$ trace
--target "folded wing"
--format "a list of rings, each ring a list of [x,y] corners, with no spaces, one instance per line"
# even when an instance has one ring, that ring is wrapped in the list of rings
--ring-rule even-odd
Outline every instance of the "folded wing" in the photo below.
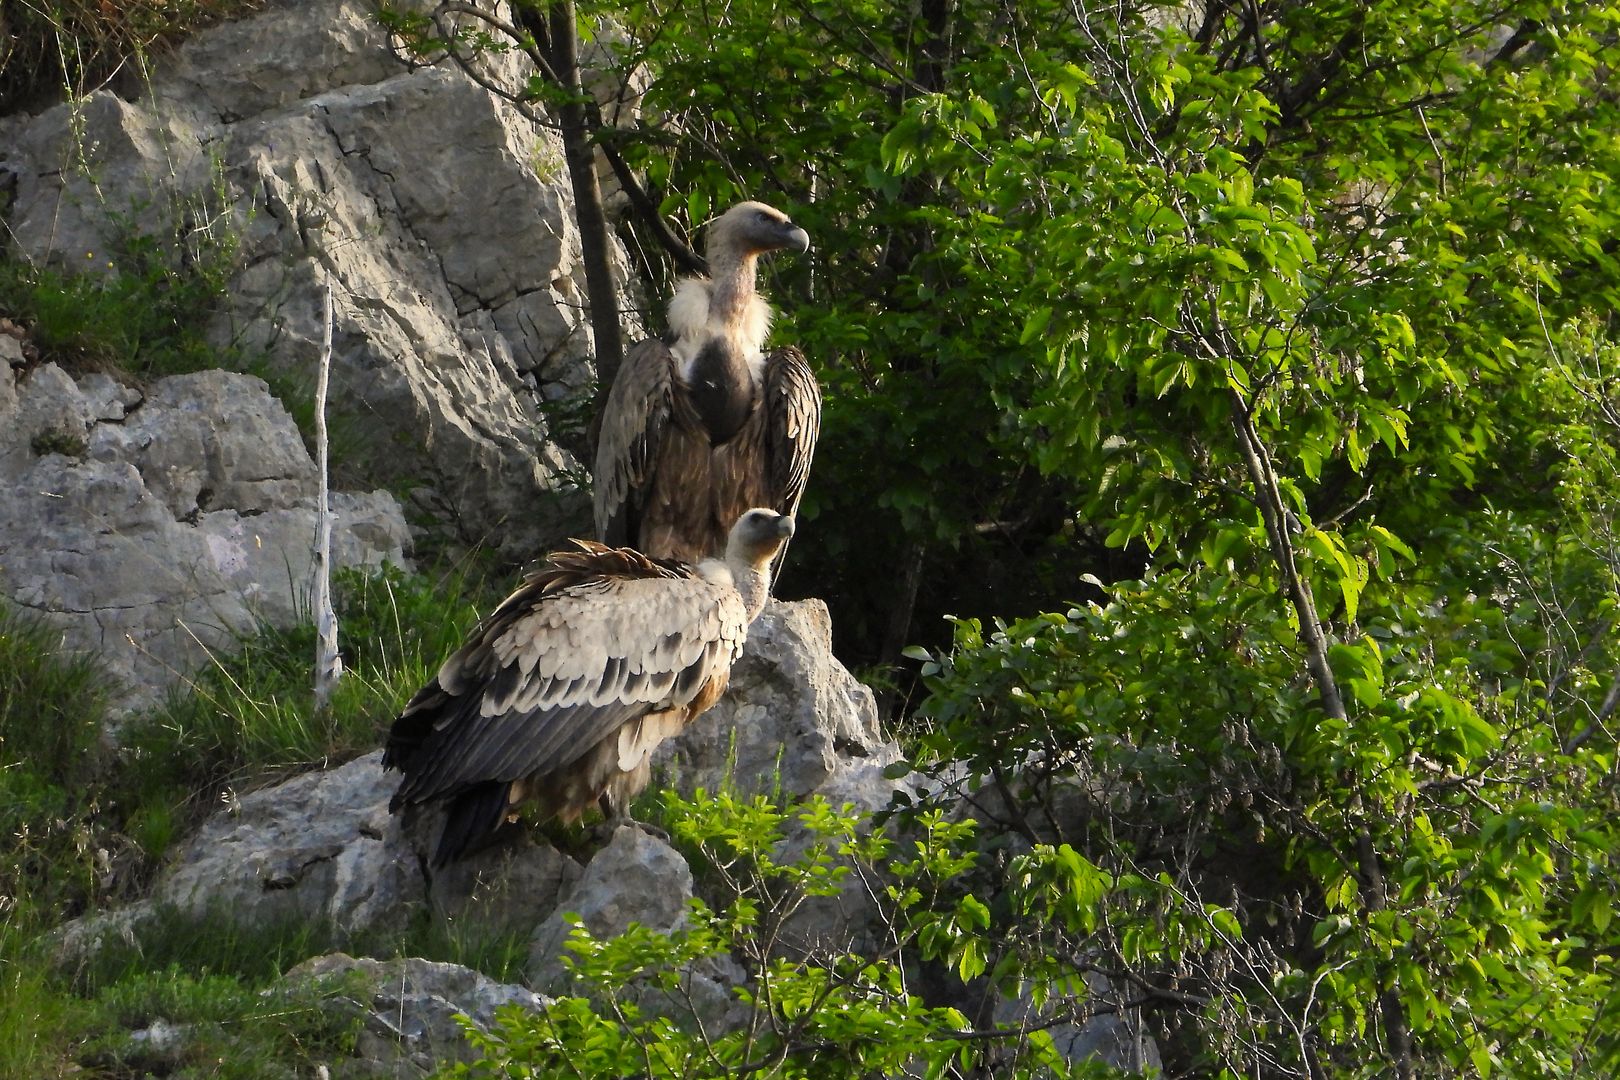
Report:
[[[519,800],[534,799],[545,815],[573,820],[604,796],[629,798],[645,784],[650,749],[716,700],[746,637],[747,618],[736,590],[695,577],[687,567],[645,558],[635,553],[580,541],[581,551],[555,555],[475,629],[467,642],[442,665],[437,677],[413,697],[392,727],[383,762],[405,773],[390,809],[444,800],[450,813],[434,862],[442,864],[497,827]]]

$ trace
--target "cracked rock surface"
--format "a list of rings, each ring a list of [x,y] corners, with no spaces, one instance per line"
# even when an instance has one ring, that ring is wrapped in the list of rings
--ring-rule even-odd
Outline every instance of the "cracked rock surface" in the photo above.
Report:
[[[128,708],[157,701],[167,686],[201,666],[210,650],[228,649],[263,623],[290,625],[307,609],[317,485],[314,467],[289,414],[259,378],[232,372],[210,371],[159,379],[141,391],[98,373],[75,380],[52,363],[29,369],[0,367],[0,594],[61,629],[65,645],[96,653],[116,682],[117,703]],[[386,491],[334,493],[334,565],[402,564],[409,535],[398,505]]]
[[[342,1076],[425,1077],[447,1062],[476,1060],[477,1056],[457,1018],[463,1016],[481,1031],[489,1031],[499,1008],[513,1005],[533,1010],[544,1007],[550,1000],[521,986],[500,983],[460,965],[409,958],[381,961],[335,953],[307,960],[287,973],[287,981],[342,980],[344,985],[359,984],[361,994],[339,998],[336,1005],[355,1014],[361,1022],[354,1060],[345,1065]]]
[[[380,750],[332,770],[307,773],[279,785],[245,795],[211,819],[177,851],[151,898],[154,903],[202,913],[221,912],[248,925],[318,919],[345,933],[403,918],[421,899],[426,885],[419,864],[403,855],[387,806],[398,776],[386,776],[380,766]]]
[[[589,527],[588,499],[572,485],[577,464],[548,427],[548,403],[588,393],[594,377],[579,241],[558,140],[467,77],[449,68],[408,68],[390,52],[369,0],[269,0],[262,12],[201,31],[156,64],[150,93],[129,101],[107,90],[32,117],[0,117],[0,187],[16,186],[3,220],[18,255],[73,271],[112,263],[122,229],[172,242],[178,226],[198,245],[236,242],[236,269],[213,334],[297,383],[310,384],[323,337],[323,296],[329,284],[335,313],[332,401],[348,439],[344,473],[407,494],[414,523],[449,540],[492,545],[518,561]],[[522,82],[516,54],[498,61],[511,85]]]

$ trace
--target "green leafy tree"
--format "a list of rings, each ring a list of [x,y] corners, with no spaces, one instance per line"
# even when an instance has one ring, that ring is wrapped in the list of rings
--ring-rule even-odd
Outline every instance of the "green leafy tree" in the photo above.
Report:
[[[1613,1068],[1617,1010],[1612,979],[1616,705],[1613,358],[1616,291],[1618,7],[1547,2],[1082,4],[980,0],[912,5],[649,1],[614,8],[630,32],[622,60],[650,71],[642,123],[595,133],[645,182],[631,235],[691,234],[712,211],[746,195],[787,204],[816,240],[814,260],[778,270],[785,329],[817,363],[828,397],[823,439],[805,510],[817,542],[798,547],[783,589],[829,592],[849,656],[888,663],[947,611],[961,616],[953,648],[929,654],[919,751],[937,767],[940,792],[1000,826],[961,885],[977,887],[997,931],[983,933],[987,977],[1063,988],[1096,973],[1136,991],[1159,1025],[1171,1071],[1199,1075],[1567,1075]],[[1013,860],[1050,850],[1042,869],[1008,877]],[[648,260],[653,296],[669,270]]]
[[[1066,839],[1113,876],[1111,975],[1140,981],[1186,1067],[1314,1076],[1590,1069],[1614,1024],[1606,969],[1613,847],[1613,561],[1606,556],[1602,464],[1613,456],[1601,378],[1615,294],[1615,9],[1612,5],[1215,3],[1196,5],[921,4],[920,8],[649,4],[628,13],[655,78],[646,100],[667,123],[630,150],[671,213],[697,220],[743,193],[782,200],[819,240],[820,264],[783,273],[791,332],[823,366],[829,413],[808,505],[821,544],[794,568],[861,602],[834,610],[869,659],[891,656],[916,609],[1015,614],[1083,593],[1079,567],[1114,579],[1127,560],[1099,558],[1097,540],[1152,572],[1107,590],[1107,603],[986,633],[968,620],[933,683],[931,746],[942,760],[965,758],[1028,844]],[[1134,831],[1107,797],[1140,784]],[[1035,933],[1031,957],[1084,951]],[[1012,550],[1011,587],[982,563]]]

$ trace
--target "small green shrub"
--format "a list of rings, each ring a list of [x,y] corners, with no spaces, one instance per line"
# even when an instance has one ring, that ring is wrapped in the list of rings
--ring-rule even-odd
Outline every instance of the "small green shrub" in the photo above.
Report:
[[[53,985],[33,955],[32,943],[40,931],[79,911],[110,884],[107,864],[97,865],[96,850],[120,849],[111,824],[98,819],[96,797],[86,788],[99,762],[99,733],[106,709],[104,677],[91,659],[65,652],[58,633],[36,618],[0,603],[0,1002],[0,1076],[41,1077],[63,1073],[83,1004]]]
[[[205,339],[204,330],[236,269],[240,237],[223,206],[223,190],[217,188],[200,196],[176,197],[164,216],[171,222],[170,235],[154,235],[135,226],[132,215],[112,214],[119,238],[110,252],[69,253],[66,268],[14,258],[0,264],[0,309],[28,327],[43,361],[55,362],[71,371],[114,370],[140,377],[153,377],[225,366],[219,349]]]
[[[38,456],[57,454],[73,458],[82,458],[87,450],[87,444],[82,436],[70,432],[60,431],[44,431],[35,436],[30,443],[31,452]]]
[[[33,929],[21,926],[13,914],[0,915],[0,1000],[6,1003],[0,1010],[0,1077],[55,1077],[76,1071],[71,1059],[74,1038],[89,1025],[90,1006],[62,988],[33,956]]]

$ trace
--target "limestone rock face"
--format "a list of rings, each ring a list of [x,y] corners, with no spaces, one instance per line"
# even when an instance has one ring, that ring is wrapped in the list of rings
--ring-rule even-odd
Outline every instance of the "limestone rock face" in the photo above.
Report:
[[[549,404],[589,391],[593,354],[570,191],[556,138],[463,74],[448,67],[409,68],[392,53],[369,0],[270,0],[261,13],[201,31],[157,64],[150,93],[130,102],[106,90],[34,117],[0,119],[0,187],[16,187],[3,221],[19,255],[72,272],[115,272],[121,238],[131,232],[186,246],[204,260],[228,252],[229,302],[212,333],[297,383],[310,384],[325,327],[323,298],[330,287],[334,310],[333,408],[344,417],[352,457],[335,463],[368,484],[408,492],[415,520],[446,539],[493,545],[513,559],[531,558],[559,539],[588,529],[588,500],[575,486],[578,464],[553,440]],[[522,81],[515,54],[495,62],[511,86]]]
[[[330,980],[357,981],[363,988],[362,995],[339,997],[340,1006],[357,1013],[362,1025],[356,1044],[356,1060],[348,1065],[343,1075],[390,1077],[428,1075],[449,1062],[475,1060],[476,1056],[457,1017],[465,1017],[481,1030],[489,1031],[497,1009],[510,1004],[537,1011],[549,1000],[521,986],[500,983],[461,965],[410,958],[382,961],[334,953],[308,960],[287,972],[286,981]]]
[[[881,735],[872,691],[858,681],[832,656],[830,617],[819,599],[791,602],[772,601],[751,627],[745,653],[733,668],[727,693],[713,709],[699,718],[660,753],[670,779],[681,789],[716,791],[728,786],[746,794],[780,792],[784,798],[798,798],[833,786],[868,810],[886,805],[894,785],[881,777],[881,769],[899,758],[897,747]]]
[[[306,610],[315,525],[316,472],[290,416],[259,378],[215,370],[160,379],[140,390],[98,373],[75,380],[51,363],[29,370],[0,365],[0,538],[0,593],[62,629],[65,645],[96,653],[120,685],[119,703],[129,707],[156,701],[170,683],[198,669],[211,650],[227,650],[265,621],[287,626]],[[387,492],[335,493],[334,564],[403,563],[409,536],[399,507]]]
[[[378,751],[335,769],[304,774],[277,786],[248,794],[214,817],[180,849],[151,897],[156,903],[209,914],[227,913],[249,924],[321,919],[340,931],[352,932],[380,924],[405,922],[426,891],[421,868],[402,841],[387,805],[398,779],[382,771]]]

